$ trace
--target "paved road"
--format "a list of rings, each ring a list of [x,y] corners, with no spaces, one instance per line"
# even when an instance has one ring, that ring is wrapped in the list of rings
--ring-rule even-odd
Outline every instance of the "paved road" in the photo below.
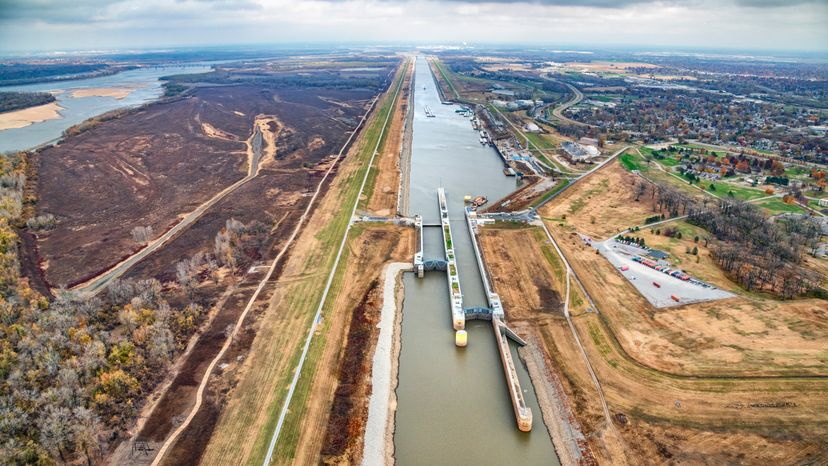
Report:
[[[128,258],[117,264],[105,272],[85,282],[75,286],[70,290],[85,294],[95,295],[105,288],[113,281],[119,278],[133,266],[149,255],[163,247],[202,216],[207,210],[236,190],[256,177],[258,172],[262,148],[262,135],[259,129],[258,124],[254,123],[254,132],[250,140],[251,152],[248,171],[247,175],[224,189],[189,213],[170,229],[156,239],[151,241],[142,249]]]
[[[263,288],[270,279],[284,255],[290,248],[311,212],[321,191],[330,175],[341,159],[345,150],[364,123],[380,96],[377,96],[356,127],[340,150],[336,159],[327,170],[317,186],[311,199],[301,216],[288,240],[272,262],[267,273],[261,281],[237,320],[230,335],[226,338],[219,352],[211,362],[201,379],[196,395],[195,403],[183,423],[168,437],[160,448],[151,465],[157,466],[163,458],[166,452],[189,425],[199,410],[203,402],[203,394],[209,379],[215,367],[222,358],[236,336],[244,320],[256,301]]]
[[[561,121],[572,125],[581,126],[591,126],[585,123],[573,120],[563,115],[563,111],[564,111],[582,101],[584,96],[582,92],[570,84],[564,82],[564,83],[574,95],[570,100],[559,106],[552,111],[553,116]]]

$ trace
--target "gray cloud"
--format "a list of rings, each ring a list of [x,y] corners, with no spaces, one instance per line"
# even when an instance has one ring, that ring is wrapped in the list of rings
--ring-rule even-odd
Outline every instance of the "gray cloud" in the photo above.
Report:
[[[730,48],[828,50],[828,0],[0,0],[0,51],[123,48],[287,42],[346,42],[351,41],[392,42],[485,42],[588,45],[595,44]]]

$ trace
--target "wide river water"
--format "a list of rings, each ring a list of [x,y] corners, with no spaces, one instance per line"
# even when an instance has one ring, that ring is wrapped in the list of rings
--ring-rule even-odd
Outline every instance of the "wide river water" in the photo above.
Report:
[[[201,73],[210,71],[212,62],[184,65],[171,65],[147,67],[99,77],[85,79],[0,87],[0,91],[41,92],[54,92],[58,105],[63,108],[59,112],[62,118],[35,123],[21,128],[0,130],[0,153],[5,152],[29,149],[59,138],[64,130],[87,119],[106,112],[120,108],[140,105],[158,98],[163,92],[160,77],[177,74]],[[73,92],[80,90],[98,88],[127,88],[133,91],[121,99],[97,96],[83,97],[74,97]]]
[[[513,347],[513,354],[527,401],[533,412],[533,431],[525,433],[518,431],[491,323],[486,321],[467,321],[469,340],[467,348],[455,348],[450,312],[447,280],[444,272],[428,272],[423,279],[406,273],[401,340],[394,441],[396,462],[401,465],[501,465],[555,465],[559,462],[544,424],[531,382]],[[416,63],[411,176],[410,215],[421,214],[425,223],[439,223],[436,188],[443,186],[446,190],[465,307],[487,306],[481,277],[477,267],[463,211],[463,196],[486,195],[492,202],[516,189],[516,179],[503,174],[503,163],[492,147],[480,146],[478,133],[472,129],[469,120],[455,113],[457,106],[442,105],[428,63],[421,56]],[[444,258],[440,228],[424,228],[425,258]],[[436,118],[427,118],[423,109],[428,104]]]

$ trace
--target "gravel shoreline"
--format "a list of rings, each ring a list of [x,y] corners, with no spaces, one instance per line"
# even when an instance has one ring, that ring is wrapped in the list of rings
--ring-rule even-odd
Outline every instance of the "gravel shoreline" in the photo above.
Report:
[[[402,287],[402,272],[413,270],[411,263],[397,263],[386,264],[383,276],[383,298],[377,343],[372,361],[371,384],[371,394],[369,399],[368,416],[365,428],[362,464],[367,465],[393,464],[393,439],[398,363],[400,347],[400,331],[402,302],[403,298]]]
[[[534,341],[529,341],[527,346],[519,348],[519,356],[527,368],[535,390],[544,423],[551,438],[560,462],[562,466],[588,464],[594,464],[594,460],[588,449],[586,439],[569,406],[567,397],[560,383],[548,367],[541,350]]]

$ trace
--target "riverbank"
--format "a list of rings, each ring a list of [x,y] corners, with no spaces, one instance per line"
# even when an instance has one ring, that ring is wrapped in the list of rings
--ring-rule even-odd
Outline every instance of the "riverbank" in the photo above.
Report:
[[[397,213],[403,216],[409,216],[409,198],[411,178],[411,156],[412,152],[414,105],[414,90],[416,87],[415,76],[416,74],[412,68],[412,73],[409,86],[409,95],[407,99],[407,107],[404,121],[402,141],[400,149],[398,198]]]
[[[372,390],[369,401],[368,416],[365,428],[362,465],[393,464],[393,439],[397,378],[400,343],[400,327],[403,293],[401,278],[403,272],[412,270],[411,263],[390,263],[385,268],[383,276],[383,297],[380,320],[377,326],[380,329],[372,362],[371,381]]]
[[[595,464],[595,460],[592,456],[586,443],[586,439],[569,406],[569,401],[556,375],[551,371],[542,350],[535,341],[530,340],[527,346],[518,349],[519,357],[526,367],[532,381],[541,411],[544,425],[552,441],[561,464],[565,466],[574,465]]]
[[[60,111],[65,109],[54,102],[50,103],[4,113],[0,113],[0,131],[22,128],[33,124],[51,120],[62,119]]]

